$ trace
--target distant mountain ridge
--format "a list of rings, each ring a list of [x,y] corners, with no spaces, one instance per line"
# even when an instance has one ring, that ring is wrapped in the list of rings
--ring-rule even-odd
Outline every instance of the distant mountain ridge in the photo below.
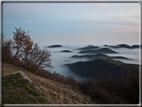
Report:
[[[76,49],[79,50],[86,50],[93,49],[97,49],[101,47],[90,45],[87,46],[82,48]]]
[[[62,47],[62,45],[52,45],[48,46],[48,48],[55,48]]]
[[[97,56],[107,56],[107,55],[99,53],[95,55],[74,55],[70,57],[77,58],[89,58],[89,59],[94,57]],[[121,59],[130,60],[134,60],[123,56],[109,56],[110,58],[115,59]]]
[[[122,48],[133,49],[140,48],[140,46],[142,47],[142,45],[138,45],[134,45],[130,46],[126,44],[119,44],[115,46],[109,45],[103,45],[105,46],[115,48]]]
[[[87,50],[79,51],[79,53],[119,53],[115,51],[108,48],[100,48],[102,49],[92,50]]]

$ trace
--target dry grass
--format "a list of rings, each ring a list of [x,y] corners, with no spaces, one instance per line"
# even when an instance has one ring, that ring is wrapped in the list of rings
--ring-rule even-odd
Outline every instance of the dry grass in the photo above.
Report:
[[[25,70],[25,69],[9,64],[3,63],[2,68],[2,74],[5,75],[13,72],[20,71],[24,72],[33,82],[36,85],[42,90],[44,94],[48,96],[55,104],[88,104],[92,103],[89,97],[85,95],[76,89],[75,89],[71,87],[55,81],[43,78],[34,74],[30,72]]]
[[[25,80],[18,72],[17,74],[13,74],[8,76],[3,77],[2,82],[3,82],[2,97],[3,98],[2,103],[5,104],[38,104],[36,103],[41,104],[51,104],[49,100],[42,96],[42,95],[34,86],[30,84],[28,80]]]

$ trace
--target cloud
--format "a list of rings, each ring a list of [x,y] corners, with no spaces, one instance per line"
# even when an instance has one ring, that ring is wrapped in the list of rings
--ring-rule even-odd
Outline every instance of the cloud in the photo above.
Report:
[[[139,30],[139,26],[135,26],[123,25],[110,25],[108,26],[112,28],[112,30],[110,31],[115,32],[141,32]]]
[[[95,9],[97,7],[99,9],[104,9],[111,10],[112,9],[109,5],[109,3],[91,3],[92,6],[95,6]]]

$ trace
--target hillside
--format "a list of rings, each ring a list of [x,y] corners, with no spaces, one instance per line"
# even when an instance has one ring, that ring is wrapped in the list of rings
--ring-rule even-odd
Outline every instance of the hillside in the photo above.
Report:
[[[129,76],[132,71],[134,70],[138,72],[139,71],[138,66],[139,65],[127,64],[126,64],[120,61],[115,60],[108,56],[103,54],[97,54],[90,58],[90,61],[81,61],[69,64],[66,64],[66,66],[67,66],[76,74],[80,76],[82,76],[88,78],[98,78],[96,77],[103,78],[108,78],[110,76],[115,77],[115,78],[124,76],[125,73],[125,76]]]
[[[90,57],[93,61],[93,56],[95,59],[95,56],[99,55],[100,57],[103,56],[103,57],[106,56],[107,57],[107,55],[99,53],[95,55],[91,54],[93,55],[74,55],[70,57],[75,58],[89,58],[90,60]],[[113,59],[121,59],[130,60],[134,60],[123,56],[108,56],[109,57]]]
[[[23,78],[23,75],[25,78],[26,74],[25,76],[22,71],[18,72],[17,72],[13,74],[7,75],[2,77],[2,84],[3,82],[2,87],[3,87],[2,92],[3,98],[2,103],[5,104],[52,104],[52,102],[41,92],[37,89],[36,88],[33,84],[29,83],[32,81],[29,81]]]
[[[25,73],[33,82],[33,83],[41,89],[45,95],[49,97],[55,104],[87,104],[92,103],[89,97],[85,95],[76,89],[75,89],[71,87],[55,81],[43,78],[34,74],[30,72],[25,70],[25,69],[9,64],[3,63],[3,66],[2,71],[3,71],[2,75],[4,75],[18,71],[21,71]]]

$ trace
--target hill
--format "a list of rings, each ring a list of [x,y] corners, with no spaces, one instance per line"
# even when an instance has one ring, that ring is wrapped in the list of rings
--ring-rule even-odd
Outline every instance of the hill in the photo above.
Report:
[[[69,50],[62,50],[64,51],[60,51],[63,52],[73,52]]]
[[[121,77],[125,75],[123,74],[128,74],[125,76],[129,76],[129,75],[133,70],[140,71],[137,69],[138,65],[132,65],[131,63],[131,65],[120,62],[122,61],[117,61],[106,55],[102,54],[97,54],[90,58],[90,61],[81,61],[74,63],[70,64],[66,64],[72,71],[78,75],[89,78],[107,78],[111,75],[113,77]]]
[[[48,46],[48,48],[55,48],[62,47],[62,45],[52,45]]]
[[[119,59],[132,60],[134,60],[123,56],[108,56],[104,54],[99,53],[95,55],[74,55],[70,57],[75,58],[87,58],[91,60],[95,59],[97,57],[107,57],[105,58],[109,57],[107,58],[117,59],[115,60]]]
[[[103,45],[105,46],[113,48],[122,48],[133,49],[137,49],[141,47],[142,47],[142,45],[134,45],[130,46],[126,44],[119,44],[115,46],[109,45]]]
[[[119,53],[115,51],[108,48],[100,48],[102,49],[92,50],[87,50],[79,51],[79,53]]]
[[[101,47],[89,45],[87,46],[82,48],[76,49],[79,50],[86,50],[93,49],[97,49]]]
[[[25,73],[32,81],[32,82],[36,87],[37,85],[41,91],[49,98],[50,98],[53,103],[54,101],[54,104],[138,104],[139,102],[139,72],[137,72],[138,68],[138,66],[136,65],[132,65],[137,70],[132,72],[129,77],[125,77],[125,78],[122,77],[118,79],[117,78],[97,79],[99,80],[93,79],[86,82],[84,81],[77,83],[72,79],[70,78],[60,78],[60,75],[53,73],[53,74],[42,72],[42,75],[40,73],[38,74],[34,74],[22,68],[15,66],[9,64],[3,63],[3,75],[11,73],[17,71],[21,71]],[[59,79],[64,79],[62,80],[64,84],[60,83]],[[72,84],[74,85],[68,86],[68,85]],[[46,77],[49,78],[51,79],[46,79]],[[42,76],[44,76],[43,77],[39,77]],[[54,76],[54,78],[51,77]],[[77,88],[76,86],[78,84]],[[9,88],[8,89],[10,92]]]
[[[21,71],[25,73],[33,82],[33,84],[34,84],[40,88],[40,90],[42,90],[44,94],[50,98],[54,103],[55,104],[87,104],[92,103],[90,99],[90,97],[89,97],[78,90],[69,86],[65,85],[61,83],[55,82],[57,81],[47,79],[36,75],[22,68],[9,64],[3,63],[3,69],[2,67],[3,75],[4,75],[18,71]]]

